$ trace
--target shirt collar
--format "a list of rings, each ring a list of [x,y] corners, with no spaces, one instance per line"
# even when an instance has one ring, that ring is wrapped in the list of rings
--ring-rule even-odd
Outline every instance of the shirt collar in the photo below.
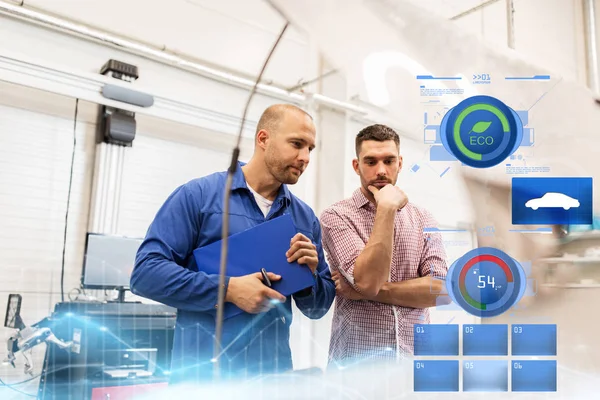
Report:
[[[370,203],[370,202],[367,198],[363,193],[360,188],[359,188],[354,191],[352,198],[357,208],[361,208]]]
[[[249,190],[241,167],[247,163],[238,161],[238,167],[235,172],[233,177],[232,184],[232,190],[243,189]],[[286,184],[282,184],[278,192],[278,195],[273,203],[285,201],[288,206],[291,201],[291,193]]]

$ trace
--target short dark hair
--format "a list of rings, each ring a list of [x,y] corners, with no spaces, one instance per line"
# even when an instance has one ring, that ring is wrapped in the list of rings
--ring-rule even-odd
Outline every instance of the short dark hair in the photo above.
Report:
[[[380,142],[388,141],[389,140],[393,140],[399,149],[400,139],[398,134],[391,128],[385,125],[381,124],[375,124],[364,128],[358,133],[355,140],[355,144],[356,156],[358,157],[360,152],[361,146],[364,141],[372,140]]]

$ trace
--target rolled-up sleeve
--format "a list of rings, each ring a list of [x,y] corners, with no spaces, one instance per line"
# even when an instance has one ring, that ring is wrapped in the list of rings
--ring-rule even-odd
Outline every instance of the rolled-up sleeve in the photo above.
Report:
[[[441,234],[438,232],[424,232],[423,235],[424,246],[418,269],[419,276],[431,276],[435,278],[445,279],[448,271],[448,265],[446,259],[446,254]],[[437,222],[430,212],[424,210],[424,227],[437,227]]]
[[[323,245],[326,252],[329,263],[332,268],[338,269],[355,290],[359,291],[354,282],[354,268],[357,259],[364,249],[366,244],[361,238],[354,227],[340,215],[333,210],[325,210],[321,216],[321,222],[323,234]]]

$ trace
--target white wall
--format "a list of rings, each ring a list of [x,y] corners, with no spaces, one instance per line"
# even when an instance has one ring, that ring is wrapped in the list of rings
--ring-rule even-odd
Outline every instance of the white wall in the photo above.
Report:
[[[585,83],[584,38],[582,11],[582,1],[576,0],[513,0],[514,18],[514,49],[527,58],[543,67],[551,68],[555,72],[569,79]],[[482,39],[499,47],[508,47],[507,0],[497,0],[454,20],[456,24],[466,31],[474,34]],[[412,0],[418,5],[434,13],[449,19],[483,4],[488,0]],[[596,6],[596,12],[600,14]]]
[[[586,79],[584,51],[585,47],[581,1],[547,0],[514,0],[514,49],[527,59],[568,79],[580,82],[584,84]],[[464,29],[499,47],[508,47],[508,30],[506,1],[500,0],[455,21],[457,25]],[[434,0],[429,3],[440,2],[444,0]]]
[[[0,156],[1,162],[0,185],[0,228],[2,263],[0,271],[0,308],[6,311],[6,301],[9,293],[18,293],[23,295],[22,315],[27,325],[32,324],[49,315],[55,303],[60,301],[60,277],[67,196],[73,140],[75,100],[60,96],[0,83]],[[80,115],[75,131],[77,139],[69,222],[67,228],[65,263],[65,280],[67,291],[78,285],[78,277],[81,266],[87,221],[94,147],[93,142],[94,129],[90,129],[89,121]],[[16,370],[6,366],[0,366],[0,376],[12,382],[24,379],[22,358]],[[44,346],[40,346],[33,351],[36,374],[41,370]],[[19,388],[28,392],[35,391],[37,379]],[[0,387],[0,397],[11,398],[15,393],[4,387]],[[4,342],[10,336],[11,330],[2,328],[0,332],[0,341]],[[4,359],[6,346],[1,346],[0,358]]]
[[[29,0],[24,4],[28,8],[33,8],[142,42],[173,53],[190,55],[206,63],[214,65],[252,77],[257,75],[269,50],[286,21],[266,2],[261,0],[238,1],[234,0],[184,0],[169,2],[137,0],[120,1],[116,0],[93,1],[63,0]],[[272,81],[285,87],[296,85],[300,79],[312,79],[310,48],[305,36],[290,26],[283,38],[264,76],[265,82]],[[94,65],[90,71],[97,71],[101,65]],[[146,72],[142,71],[142,80],[147,78]]]
[[[176,99],[185,104],[192,104],[216,116],[223,115],[234,119],[227,132],[237,133],[235,118],[240,118],[247,98],[247,91],[204,78],[192,73],[180,70],[108,47],[27,24],[20,21],[0,17],[2,22],[0,26],[0,35],[4,38],[0,55],[26,60],[52,66],[58,70],[73,71],[79,73],[98,74],[101,66],[107,61],[112,58],[138,66],[140,78],[131,85],[132,89],[171,99]],[[248,116],[249,127],[256,123],[260,114],[268,105],[273,104],[274,100],[257,94],[252,104]]]

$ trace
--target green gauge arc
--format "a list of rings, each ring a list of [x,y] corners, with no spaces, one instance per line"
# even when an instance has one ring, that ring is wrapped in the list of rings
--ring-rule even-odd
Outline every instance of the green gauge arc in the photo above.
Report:
[[[472,105],[466,108],[460,113],[455,122],[453,129],[453,135],[457,148],[466,156],[475,160],[482,160],[482,155],[469,150],[462,141],[460,135],[460,128],[463,121],[470,113],[481,110],[493,113],[501,122],[504,133],[510,133],[510,129],[508,120],[502,112],[492,105],[479,103]]]

